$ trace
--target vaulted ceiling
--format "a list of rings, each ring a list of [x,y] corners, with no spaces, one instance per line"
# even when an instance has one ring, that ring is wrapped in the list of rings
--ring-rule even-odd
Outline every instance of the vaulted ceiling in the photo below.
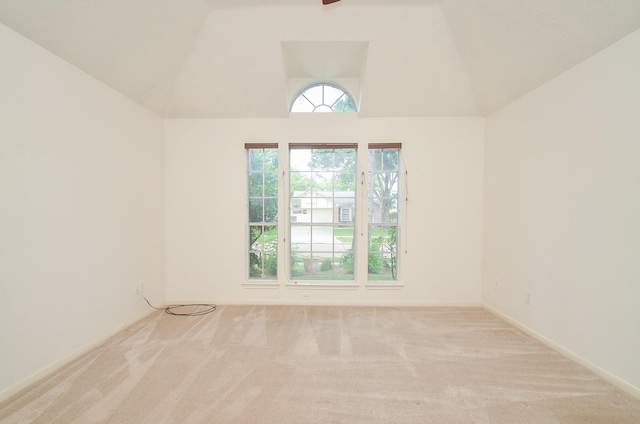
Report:
[[[362,117],[439,116],[486,115],[507,104],[625,36],[640,28],[640,0],[344,0],[330,6],[321,6],[321,0],[0,0],[0,22],[166,118],[287,117],[290,101],[305,84],[324,80],[342,85],[355,97]]]

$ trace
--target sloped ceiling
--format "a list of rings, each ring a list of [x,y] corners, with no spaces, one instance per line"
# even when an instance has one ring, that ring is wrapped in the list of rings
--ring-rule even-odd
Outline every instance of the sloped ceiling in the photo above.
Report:
[[[330,6],[321,6],[321,0],[1,0],[0,22],[166,118],[286,117],[292,95],[289,81],[303,64],[321,67],[316,78],[339,84],[354,76],[353,66],[345,55],[353,45],[366,46],[366,57],[354,62],[363,64],[358,77],[359,109],[361,117],[438,116],[487,115],[587,58],[640,27],[640,0],[345,0]],[[295,46],[318,46],[318,56],[331,63],[314,62],[310,53]],[[326,75],[326,69],[349,69],[349,75]],[[327,54],[326,46],[335,43],[338,54]]]

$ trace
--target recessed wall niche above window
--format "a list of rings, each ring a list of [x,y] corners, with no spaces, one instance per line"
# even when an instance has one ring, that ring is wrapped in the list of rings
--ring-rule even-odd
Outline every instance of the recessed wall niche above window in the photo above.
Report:
[[[312,85],[306,88],[296,97],[291,106],[290,111],[293,112],[357,112],[353,99],[345,91],[334,85],[323,83]]]
[[[349,111],[361,113],[362,109],[361,100],[361,81],[365,72],[369,41],[281,41],[284,76],[287,82],[286,108],[291,112],[314,112]],[[332,107],[333,103],[339,96],[328,99],[337,92],[332,90],[338,90],[346,94],[346,98]],[[351,109],[344,108],[350,99]],[[300,95],[306,92],[307,100]],[[325,99],[320,98],[324,95]]]

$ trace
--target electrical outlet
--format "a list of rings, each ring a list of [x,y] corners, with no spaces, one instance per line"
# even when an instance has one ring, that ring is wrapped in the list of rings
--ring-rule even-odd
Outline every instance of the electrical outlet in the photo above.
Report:
[[[304,300],[311,300],[311,295],[308,293],[304,293],[301,295],[301,299]]]
[[[530,291],[526,291],[525,294],[525,303],[528,305],[532,305],[532,292]]]

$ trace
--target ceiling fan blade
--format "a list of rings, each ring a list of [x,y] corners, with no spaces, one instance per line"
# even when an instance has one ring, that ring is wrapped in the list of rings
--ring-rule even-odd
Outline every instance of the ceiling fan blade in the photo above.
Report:
[[[341,0],[322,0],[322,4],[324,5],[328,5],[339,1]]]

